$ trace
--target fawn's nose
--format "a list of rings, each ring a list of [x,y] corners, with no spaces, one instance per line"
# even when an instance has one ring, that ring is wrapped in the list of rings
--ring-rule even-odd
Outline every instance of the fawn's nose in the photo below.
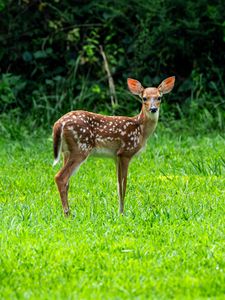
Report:
[[[151,113],[156,113],[158,109],[157,107],[151,107],[150,110]]]

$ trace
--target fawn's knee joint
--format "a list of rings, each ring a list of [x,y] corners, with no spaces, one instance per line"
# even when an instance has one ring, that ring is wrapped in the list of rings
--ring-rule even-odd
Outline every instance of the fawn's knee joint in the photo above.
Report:
[[[60,175],[61,174],[56,174],[55,179],[54,177],[56,184],[63,183],[63,181]]]

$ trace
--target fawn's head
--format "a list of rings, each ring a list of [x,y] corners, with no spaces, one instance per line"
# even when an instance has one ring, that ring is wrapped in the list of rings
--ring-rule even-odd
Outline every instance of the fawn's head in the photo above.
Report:
[[[142,100],[143,106],[147,113],[153,114],[156,113],[159,109],[161,101],[161,99],[163,95],[168,93],[173,89],[175,81],[175,76],[169,77],[163,81],[161,83],[157,88],[153,87],[144,88],[141,83],[137,80],[129,78],[127,80],[128,85],[129,89],[134,95],[138,95]]]

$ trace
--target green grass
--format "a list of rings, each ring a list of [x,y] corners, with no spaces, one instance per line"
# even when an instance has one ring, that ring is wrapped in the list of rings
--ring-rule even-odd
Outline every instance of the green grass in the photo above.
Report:
[[[130,167],[124,217],[118,216],[118,207],[115,166],[112,160],[91,158],[83,165],[71,181],[69,197],[72,215],[69,219],[64,219],[58,193],[53,178],[60,166],[52,168],[52,146],[50,138],[25,138],[20,142],[0,140],[0,206],[1,212],[0,225],[1,243],[0,266],[0,299],[224,299],[225,295],[225,179],[224,138],[216,134],[208,136],[192,137],[177,132],[167,133],[161,129],[150,140],[146,151],[134,159]]]

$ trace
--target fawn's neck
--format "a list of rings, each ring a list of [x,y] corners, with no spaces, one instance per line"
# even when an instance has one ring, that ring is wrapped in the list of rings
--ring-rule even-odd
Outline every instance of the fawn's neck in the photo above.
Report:
[[[146,111],[146,110],[143,104],[142,108],[141,113],[140,111],[139,117],[143,126],[143,135],[146,140],[154,131],[157,125],[159,116],[159,109],[157,112],[153,113]]]

